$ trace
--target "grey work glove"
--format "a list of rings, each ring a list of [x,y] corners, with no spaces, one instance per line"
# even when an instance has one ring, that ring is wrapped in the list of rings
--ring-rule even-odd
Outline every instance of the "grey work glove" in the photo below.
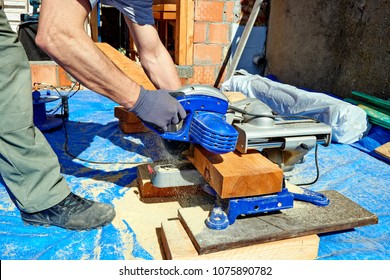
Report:
[[[161,132],[166,132],[170,124],[174,125],[178,124],[181,120],[185,118],[186,114],[185,110],[177,100],[169,94],[169,92],[165,90],[160,90],[152,91],[146,90],[141,86],[140,94],[138,99],[133,107],[129,110],[137,115],[145,124],[150,126],[155,129]]]

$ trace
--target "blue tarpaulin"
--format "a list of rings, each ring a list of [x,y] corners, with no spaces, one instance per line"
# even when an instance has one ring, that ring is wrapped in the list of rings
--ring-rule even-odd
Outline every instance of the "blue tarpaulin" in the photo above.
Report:
[[[66,259],[70,260],[89,259],[139,259],[150,260],[159,258],[156,248],[150,247],[148,241],[157,243],[153,238],[157,230],[152,221],[163,209],[164,205],[146,204],[136,200],[137,192],[134,182],[137,177],[137,169],[136,164],[156,161],[166,157],[164,147],[158,136],[152,132],[133,134],[125,134],[119,129],[118,120],[114,116],[115,103],[91,91],[83,90],[69,98],[70,117],[66,124],[66,130],[62,126],[44,134],[58,156],[62,167],[61,171],[73,192],[88,198],[114,204],[118,213],[113,223],[103,228],[89,231],[71,231],[55,227],[38,227],[24,225],[20,218],[19,211],[10,200],[4,183],[0,183],[0,256],[1,260],[36,259]],[[328,190],[336,190],[350,199],[378,216],[380,222],[376,225],[366,226],[346,231],[320,235],[320,244],[318,256],[319,260],[330,259],[390,259],[390,195],[388,190],[390,183],[390,168],[387,162],[372,155],[372,149],[368,152],[355,145],[333,144],[327,147],[320,146],[318,152],[318,160],[320,171],[319,181],[309,187],[315,191]],[[302,183],[312,180],[315,176],[315,153],[311,151],[304,162],[295,168],[290,177],[291,183]],[[390,140],[389,133],[378,128],[368,137],[374,137],[378,130],[381,136],[376,145]],[[140,223],[150,226],[145,231]],[[68,153],[64,151],[66,141],[68,145]],[[130,195],[133,200],[127,200]]]

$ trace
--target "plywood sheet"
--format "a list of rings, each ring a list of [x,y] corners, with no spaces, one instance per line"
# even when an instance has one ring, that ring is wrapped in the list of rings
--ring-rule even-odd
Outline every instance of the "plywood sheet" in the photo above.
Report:
[[[390,142],[388,142],[378,147],[374,150],[375,152],[376,153],[388,159],[390,159]]]

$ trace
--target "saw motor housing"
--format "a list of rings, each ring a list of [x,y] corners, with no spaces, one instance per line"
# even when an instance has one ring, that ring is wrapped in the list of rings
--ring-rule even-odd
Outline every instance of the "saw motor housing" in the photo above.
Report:
[[[252,98],[247,98],[233,103],[229,106],[238,110],[233,109],[226,113],[227,119],[238,132],[238,137],[236,150],[244,154],[251,150],[255,149],[259,151],[270,160],[275,163],[284,171],[291,171],[294,167],[294,165],[303,161],[306,154],[319,143],[326,146],[331,142],[331,127],[325,124],[311,118],[291,116],[286,117],[274,115],[271,108],[258,99]]]

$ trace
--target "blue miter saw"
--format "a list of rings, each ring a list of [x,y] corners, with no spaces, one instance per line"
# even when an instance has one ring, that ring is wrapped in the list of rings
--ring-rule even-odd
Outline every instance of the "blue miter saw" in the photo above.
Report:
[[[170,127],[168,132],[163,133],[156,131],[164,139],[168,141],[178,141],[201,146],[210,152],[216,154],[221,154],[236,151],[244,154],[254,149],[276,164],[285,172],[291,171],[295,164],[302,162],[308,152],[319,144],[328,145],[331,140],[331,127],[309,117],[289,116],[276,116],[269,107],[258,99],[246,98],[231,104],[227,97],[218,89],[205,85],[185,86],[180,90],[181,94],[176,97],[187,112],[187,116],[179,125]],[[295,186],[294,192],[290,191],[283,180],[283,185],[280,192],[252,197],[221,199],[218,195],[197,170],[189,163],[175,164],[157,164],[150,168],[152,185],[159,188],[179,186],[202,185],[206,192],[216,197],[216,203],[206,222],[207,226],[212,229],[224,229],[233,224],[238,216],[272,212],[292,208],[294,200],[301,200],[320,206],[325,206],[329,204],[329,200],[322,194]]]

